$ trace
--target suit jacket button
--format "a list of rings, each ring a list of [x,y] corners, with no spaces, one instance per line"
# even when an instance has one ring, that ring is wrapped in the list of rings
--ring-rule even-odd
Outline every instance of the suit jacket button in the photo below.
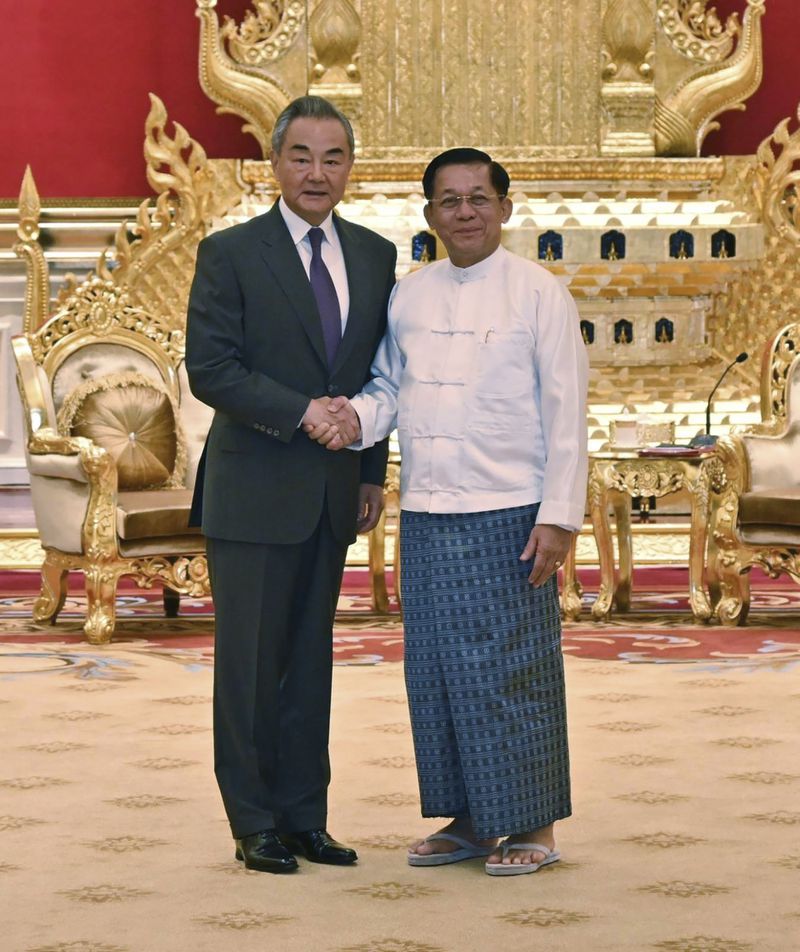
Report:
[[[339,388],[334,385],[328,385],[327,390],[328,395],[333,396],[337,396],[339,392]]]
[[[280,431],[277,429],[276,428],[273,432],[276,437],[280,436]]]
[[[272,434],[273,432],[273,428],[267,426],[266,431],[268,434]]]

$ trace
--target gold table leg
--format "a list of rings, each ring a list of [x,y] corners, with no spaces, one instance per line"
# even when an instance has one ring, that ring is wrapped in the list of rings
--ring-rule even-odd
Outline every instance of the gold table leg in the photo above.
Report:
[[[692,612],[696,620],[706,621],[712,616],[712,608],[704,587],[704,573],[708,535],[709,501],[707,481],[702,468],[695,483],[689,487],[691,508],[689,557],[689,584],[690,592],[689,601]]]
[[[619,556],[619,571],[613,597],[613,604],[618,612],[628,612],[630,608],[633,559],[631,525],[631,497],[622,493],[614,493],[612,497],[612,504],[614,509]]]

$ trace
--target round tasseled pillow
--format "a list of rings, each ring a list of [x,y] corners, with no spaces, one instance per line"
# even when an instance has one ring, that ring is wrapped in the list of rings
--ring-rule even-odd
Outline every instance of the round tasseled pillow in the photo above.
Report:
[[[163,385],[140,373],[128,372],[108,375],[84,382],[66,398],[58,415],[58,424],[60,432],[88,438],[111,454],[117,466],[119,490],[137,490],[175,487],[182,485],[186,464],[185,442],[172,398]]]

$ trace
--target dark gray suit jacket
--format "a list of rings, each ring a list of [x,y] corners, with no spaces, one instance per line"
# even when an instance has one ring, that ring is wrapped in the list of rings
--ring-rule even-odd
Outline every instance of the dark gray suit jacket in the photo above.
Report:
[[[216,409],[195,485],[192,525],[202,524],[203,533],[212,537],[254,543],[297,543],[309,537],[317,525],[326,499],[334,534],[345,544],[355,539],[359,483],[383,485],[388,450],[386,442],[364,452],[324,450],[297,427],[312,397],[357,394],[369,377],[369,368],[385,328],[388,298],[395,281],[396,247],[377,233],[334,216],[344,255],[351,301],[346,327],[333,367],[327,366],[320,320],[308,277],[277,204],[266,214],[206,237],[200,244],[190,296],[185,359],[191,388],[197,398]]]

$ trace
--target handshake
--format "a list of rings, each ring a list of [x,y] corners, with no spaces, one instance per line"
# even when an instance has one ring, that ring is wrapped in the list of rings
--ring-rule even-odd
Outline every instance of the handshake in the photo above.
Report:
[[[339,450],[350,445],[361,437],[360,421],[348,398],[341,396],[335,398],[321,397],[312,400],[302,420],[303,430],[309,437],[330,450]]]

